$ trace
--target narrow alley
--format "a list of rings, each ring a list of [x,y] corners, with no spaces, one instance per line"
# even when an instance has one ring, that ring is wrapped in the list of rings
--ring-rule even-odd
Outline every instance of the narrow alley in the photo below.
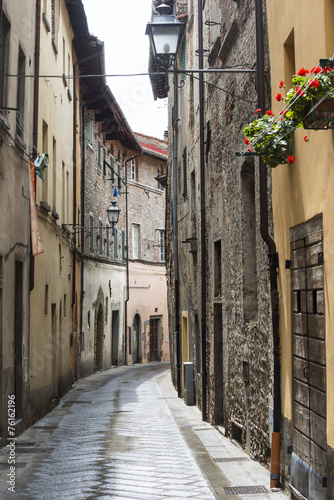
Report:
[[[269,499],[282,500],[287,498],[283,492],[269,492],[269,472],[251,459],[209,424],[201,420],[201,414],[196,406],[186,406],[183,400],[179,399],[170,381],[170,368],[168,363],[150,363],[152,364],[118,367],[79,380],[60,402],[56,408],[17,438],[14,446],[2,448],[0,455],[0,496],[5,498],[54,499],[122,499],[145,500],[190,498],[198,500],[221,499]],[[15,460],[15,471],[9,467],[10,457]],[[14,478],[15,487],[10,490],[10,481]]]

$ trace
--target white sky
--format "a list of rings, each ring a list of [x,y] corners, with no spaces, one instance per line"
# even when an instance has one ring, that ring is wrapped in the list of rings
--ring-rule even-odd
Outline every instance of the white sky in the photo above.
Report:
[[[148,73],[149,44],[148,36],[145,35],[146,25],[151,19],[151,0],[83,0],[90,33],[99,38],[105,45],[105,62],[107,74]],[[139,77],[114,77],[107,80],[109,86],[133,131],[146,134],[155,137],[163,138],[163,134],[167,127],[167,100],[154,100],[148,75]]]

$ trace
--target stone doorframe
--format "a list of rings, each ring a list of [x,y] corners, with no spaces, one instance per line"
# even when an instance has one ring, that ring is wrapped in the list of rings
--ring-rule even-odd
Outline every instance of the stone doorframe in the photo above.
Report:
[[[105,322],[104,295],[100,285],[95,305],[94,324],[94,372],[103,369],[103,361],[104,339],[104,326]]]

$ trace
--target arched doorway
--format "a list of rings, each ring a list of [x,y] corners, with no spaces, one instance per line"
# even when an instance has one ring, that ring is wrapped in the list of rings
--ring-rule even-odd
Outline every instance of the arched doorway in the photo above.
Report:
[[[140,355],[141,333],[141,320],[140,316],[137,312],[134,317],[133,324],[133,362],[135,363],[139,363],[140,359]]]
[[[103,347],[104,341],[103,343],[104,337],[104,320],[103,307],[101,303],[98,308],[95,326],[94,350],[94,372],[103,370]]]

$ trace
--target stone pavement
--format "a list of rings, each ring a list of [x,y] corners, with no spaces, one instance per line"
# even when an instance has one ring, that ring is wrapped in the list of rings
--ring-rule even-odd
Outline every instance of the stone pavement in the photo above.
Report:
[[[10,454],[8,447],[0,450],[0,497],[10,498],[77,500],[83,499],[178,500],[186,498],[200,500],[218,499],[245,500],[257,499],[288,500],[283,492],[269,492],[269,472],[246,455],[208,423],[202,422],[200,411],[194,406],[186,406],[183,400],[179,399],[170,381],[169,364],[162,363],[119,367],[79,380],[60,402],[56,408],[17,438]],[[10,477],[9,460],[15,452],[15,476]],[[15,493],[9,490],[11,478],[15,483]]]

